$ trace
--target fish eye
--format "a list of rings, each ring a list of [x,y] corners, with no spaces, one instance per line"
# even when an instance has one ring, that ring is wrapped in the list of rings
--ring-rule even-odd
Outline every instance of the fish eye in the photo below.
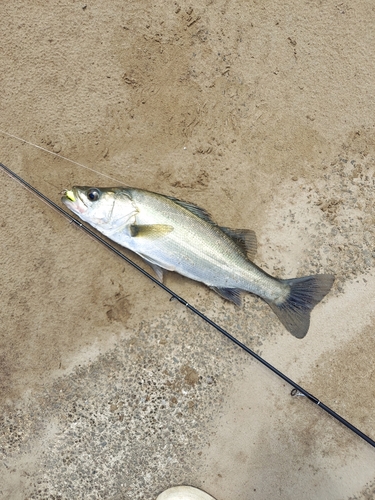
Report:
[[[91,201],[96,201],[99,199],[100,195],[101,194],[99,190],[95,188],[88,190],[87,194],[87,198]]]

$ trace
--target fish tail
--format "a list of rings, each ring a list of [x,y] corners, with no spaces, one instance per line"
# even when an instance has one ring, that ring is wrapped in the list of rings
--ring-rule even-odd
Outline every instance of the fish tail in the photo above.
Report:
[[[267,301],[270,306],[281,322],[290,333],[297,338],[303,338],[306,334],[309,328],[310,322],[310,314],[315,305],[321,301],[329,291],[334,281],[334,275],[321,274],[305,277],[292,279],[280,280],[281,283],[289,285],[290,289],[289,294],[285,300],[280,305],[270,301]]]

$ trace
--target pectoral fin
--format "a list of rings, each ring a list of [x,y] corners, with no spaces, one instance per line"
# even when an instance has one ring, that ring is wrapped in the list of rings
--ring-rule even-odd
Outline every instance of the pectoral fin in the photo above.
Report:
[[[158,238],[164,236],[168,234],[174,230],[173,226],[164,224],[142,225],[134,224],[130,226],[130,233],[132,237],[140,237],[153,239]]]

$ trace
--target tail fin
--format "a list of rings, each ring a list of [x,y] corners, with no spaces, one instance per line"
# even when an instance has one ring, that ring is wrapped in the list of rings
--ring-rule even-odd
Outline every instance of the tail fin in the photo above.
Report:
[[[322,300],[329,291],[334,281],[334,275],[317,275],[293,279],[281,280],[281,282],[290,286],[290,292],[286,300],[282,303],[278,305],[272,302],[267,302],[278,317],[281,322],[289,332],[297,338],[303,338],[306,334],[309,328],[310,322],[310,313],[314,306]]]

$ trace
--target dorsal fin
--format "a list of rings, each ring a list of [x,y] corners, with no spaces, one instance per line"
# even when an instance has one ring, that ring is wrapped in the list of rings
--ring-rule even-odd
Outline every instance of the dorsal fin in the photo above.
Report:
[[[194,204],[180,200],[170,196],[165,197],[191,212],[193,214],[215,226],[219,227],[224,232],[240,247],[243,252],[250,260],[254,260],[257,250],[257,239],[254,231],[246,229],[233,229],[226,227],[220,227],[212,220],[210,214],[206,210],[201,208]]]
[[[176,198],[169,196],[164,196],[167,198],[172,201],[191,212],[191,213],[208,222],[215,225],[217,224],[212,220],[210,215],[206,210],[201,208],[194,204],[180,200]]]
[[[233,229],[226,227],[220,227],[220,229],[228,235],[242,250],[249,259],[252,260],[254,259],[257,251],[257,240],[255,232],[251,230],[245,229]]]

